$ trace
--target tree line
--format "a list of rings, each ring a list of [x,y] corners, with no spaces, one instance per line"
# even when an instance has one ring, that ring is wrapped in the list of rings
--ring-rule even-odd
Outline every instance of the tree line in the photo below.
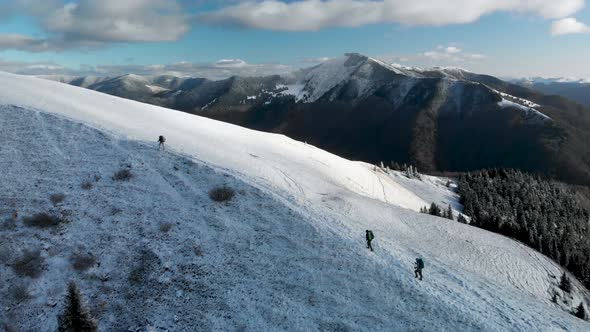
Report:
[[[590,288],[590,211],[582,206],[571,189],[560,183],[510,169],[493,169],[467,173],[459,177],[459,187],[460,201],[464,206],[464,213],[472,218],[469,224],[516,239],[526,244],[553,259],[577,277],[586,287]]]

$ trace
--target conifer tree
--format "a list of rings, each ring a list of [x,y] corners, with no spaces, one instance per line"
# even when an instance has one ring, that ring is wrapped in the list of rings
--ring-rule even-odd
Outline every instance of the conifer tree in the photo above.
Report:
[[[464,207],[464,213],[470,217],[469,224],[511,237],[523,242],[553,259],[579,279],[586,287],[590,287],[590,236],[588,232],[590,211],[580,199],[575,188],[553,181],[544,179],[538,175],[530,175],[517,170],[505,169],[493,169],[463,174],[458,181],[458,191],[460,195],[460,202]],[[460,222],[465,222],[459,215]]]
[[[58,318],[58,332],[97,332],[98,330],[97,323],[90,315],[84,307],[80,293],[74,282],[70,282],[68,286],[68,293],[66,297],[66,303],[63,312]]]
[[[572,289],[571,282],[565,272],[564,271],[561,278],[559,287],[565,292],[570,293]]]
[[[449,204],[446,212],[446,216],[445,217],[451,220],[454,220],[454,217],[451,205]]]
[[[428,213],[434,216],[437,216],[441,217],[442,216],[442,212],[439,206],[434,203],[432,203],[428,211]]]
[[[575,316],[581,319],[584,319],[585,321],[586,317],[585,309],[583,303],[582,301],[577,308],[575,312]]]

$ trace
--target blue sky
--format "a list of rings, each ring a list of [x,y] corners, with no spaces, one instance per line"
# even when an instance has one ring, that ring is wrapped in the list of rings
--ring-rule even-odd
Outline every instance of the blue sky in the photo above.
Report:
[[[85,0],[70,1],[45,0],[41,6],[36,0],[6,0],[0,4],[0,70],[33,74],[105,74],[135,72],[140,74],[167,73],[221,77],[233,74],[266,74],[314,64],[326,58],[341,56],[344,52],[357,52],[394,62],[416,66],[457,66],[480,72],[503,76],[565,76],[590,78],[590,27],[590,10],[585,7],[585,0],[506,0],[502,1],[472,0],[415,0],[411,2],[399,0],[355,0],[243,1],[105,0],[101,1]]]

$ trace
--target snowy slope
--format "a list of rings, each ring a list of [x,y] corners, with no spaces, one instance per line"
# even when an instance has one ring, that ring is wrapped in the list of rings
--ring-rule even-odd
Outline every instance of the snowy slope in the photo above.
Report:
[[[421,331],[498,330],[511,331],[588,330],[590,326],[550,303],[550,293],[562,271],[547,258],[507,238],[461,224],[414,212],[433,201],[459,207],[454,196],[437,178],[407,179],[395,172],[389,174],[364,163],[352,162],[282,136],[257,132],[211,120],[35,78],[0,74],[0,122],[3,129],[0,135],[1,201],[7,208],[1,221],[18,211],[17,222],[3,222],[0,232],[1,275],[0,292],[7,294],[20,282],[26,282],[31,298],[19,304],[9,296],[0,296],[0,320],[27,330],[53,330],[67,280],[76,279],[105,330],[302,330],[417,330]],[[24,247],[41,248],[46,267],[39,279],[19,278],[7,265]],[[27,227],[20,222],[20,217],[53,209],[70,211],[71,222],[54,231]],[[222,183],[237,189],[238,195],[230,204],[216,205],[207,198],[207,190]],[[91,252],[102,263],[82,273],[72,269],[68,261],[72,252]],[[416,256],[426,257],[425,281],[414,281],[411,268]],[[130,167],[134,177],[130,182],[118,183],[109,177],[121,167]],[[374,254],[364,248],[364,229],[373,229],[376,235]],[[158,135],[166,135],[169,152],[158,152],[154,142]],[[54,206],[48,201],[50,193],[65,193],[65,201]],[[94,186],[89,192],[79,186],[90,178]],[[581,290],[568,302],[575,306]],[[160,227],[167,223],[173,224],[167,233]]]

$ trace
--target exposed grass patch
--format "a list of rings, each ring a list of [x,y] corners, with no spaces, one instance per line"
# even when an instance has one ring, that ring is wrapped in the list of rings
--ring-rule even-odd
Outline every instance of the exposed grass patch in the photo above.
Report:
[[[55,206],[61,203],[65,200],[66,195],[61,193],[58,193],[50,195],[50,199],[51,203]]]
[[[230,201],[235,195],[235,191],[231,188],[224,186],[222,187],[217,187],[209,191],[209,196],[213,201],[220,202]]]
[[[23,282],[19,282],[11,287],[10,292],[14,300],[19,303],[23,302],[31,298],[31,296],[27,284]]]
[[[172,223],[161,223],[159,226],[160,231],[164,233],[166,233],[170,231],[172,229],[173,225]]]
[[[25,217],[23,220],[24,224],[31,227],[44,228],[56,227],[63,223],[67,223],[67,220],[59,216],[54,215],[46,213],[39,213],[29,217]]]
[[[204,256],[204,252],[201,246],[200,245],[196,245],[194,248],[194,251],[195,255],[200,257]]]
[[[8,244],[9,240],[3,237],[0,237],[0,264],[2,264],[9,265],[12,260],[12,255],[13,251],[11,247]]]
[[[95,265],[97,260],[95,256],[89,253],[73,253],[70,258],[70,261],[74,269],[80,272],[86,271],[87,270]]]
[[[8,218],[3,221],[0,221],[0,231],[10,231],[16,229],[17,225],[16,220],[12,218]]]
[[[33,278],[38,278],[42,273],[44,266],[44,259],[41,255],[40,250],[25,250],[22,255],[13,262],[12,267],[15,273],[21,276],[25,276]]]
[[[118,171],[113,175],[112,179],[115,181],[128,181],[132,179],[133,178],[133,174],[130,169],[126,168],[125,168]]]

